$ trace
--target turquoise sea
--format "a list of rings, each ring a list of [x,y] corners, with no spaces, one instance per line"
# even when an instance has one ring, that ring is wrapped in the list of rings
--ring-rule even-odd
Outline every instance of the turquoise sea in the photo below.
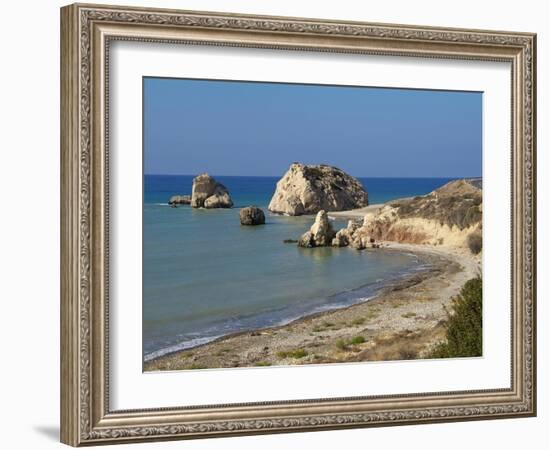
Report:
[[[144,175],[143,235],[143,354],[146,361],[170,352],[193,347],[231,333],[282,324],[308,314],[350,305],[372,297],[380,289],[392,281],[425,267],[425,263],[414,254],[374,250],[358,251],[347,248],[300,249],[294,244],[283,244],[284,239],[296,239],[312,225],[313,217],[285,217],[271,214],[266,210],[279,178],[273,177],[227,177],[212,175],[228,188],[235,204],[233,209],[199,210],[186,206],[170,208],[166,202],[173,194],[190,194],[194,175]],[[359,178],[369,193],[370,204],[380,203],[399,198],[425,194],[448,182],[451,178]],[[251,205],[260,206],[266,214],[266,225],[254,227],[239,226],[239,208]],[[335,228],[345,227],[346,221],[334,221]]]

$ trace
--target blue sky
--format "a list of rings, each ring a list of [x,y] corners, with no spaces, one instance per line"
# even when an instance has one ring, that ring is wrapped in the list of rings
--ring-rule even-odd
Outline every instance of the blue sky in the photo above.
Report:
[[[478,92],[461,92],[267,83],[150,78],[144,78],[144,166],[146,174],[195,174],[206,172],[215,175],[281,176],[293,161],[311,164],[325,163],[336,166],[357,177],[467,177],[482,176],[482,94]]]

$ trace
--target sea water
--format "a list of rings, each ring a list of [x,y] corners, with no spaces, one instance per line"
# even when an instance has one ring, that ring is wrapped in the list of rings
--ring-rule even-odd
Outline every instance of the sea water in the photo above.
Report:
[[[172,209],[166,202],[174,194],[190,194],[193,176],[144,175],[143,233],[143,354],[146,361],[167,353],[199,345],[228,334],[283,324],[306,315],[350,305],[367,300],[383,287],[413,272],[425,268],[425,263],[417,256],[404,252],[376,250],[357,251],[350,248],[325,248],[303,249],[294,244],[282,243],[286,239],[296,239],[312,225],[314,217],[287,217],[268,213],[267,206],[274,192],[278,177],[237,177],[213,176],[227,187],[234,202],[233,209],[194,209],[187,205]],[[448,178],[360,178],[368,192],[370,204],[383,203],[394,199],[425,194],[452,180]],[[239,225],[239,209],[251,205],[261,207],[266,215],[266,225],[249,227]],[[333,223],[336,229],[346,226],[346,221],[338,220]]]

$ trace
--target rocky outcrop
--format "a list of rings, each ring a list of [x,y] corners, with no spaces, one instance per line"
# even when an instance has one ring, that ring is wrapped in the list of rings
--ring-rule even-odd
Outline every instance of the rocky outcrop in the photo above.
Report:
[[[309,230],[301,236],[298,242],[298,246],[308,248],[315,247],[330,246],[335,235],[335,233],[329,220],[327,214],[324,210],[320,210],[317,215],[314,223]]]
[[[345,228],[339,229],[331,243],[333,247],[345,247],[349,246],[358,250],[362,250],[368,248],[378,248],[379,246],[371,235],[368,228],[366,227],[364,222],[362,223],[355,220],[350,220]]]
[[[307,248],[311,248],[315,247],[315,245],[311,231],[308,231],[302,235],[298,240],[298,246],[301,247]]]
[[[364,235],[379,240],[418,244],[441,245],[462,248],[470,248],[471,252],[478,254],[481,250],[482,208],[482,200],[481,181],[473,183],[468,180],[457,180],[448,183],[426,195],[390,202],[380,209],[377,214],[365,217],[365,222],[361,228]]]
[[[265,224],[265,216],[264,212],[260,208],[253,206],[249,206],[241,209],[239,214],[240,220],[241,225],[246,225],[248,226]]]
[[[189,195],[174,195],[169,199],[168,204],[172,206],[179,205],[187,205],[191,204],[191,196]]]
[[[322,210],[327,211],[340,211],[368,206],[368,194],[358,180],[338,168],[326,165],[306,165],[298,163],[293,163],[287,172],[279,181],[268,208],[272,212],[293,216],[308,214],[315,214]]]
[[[355,220],[349,220],[347,227],[339,230],[332,241],[332,246],[337,247],[345,247],[349,245],[353,238],[354,234],[360,225]]]
[[[376,240],[372,237],[368,228],[363,226],[357,229],[352,236],[349,242],[350,247],[354,248],[358,250],[362,250],[368,248],[377,248],[380,246],[376,242]]]
[[[366,214],[362,221],[350,220],[346,226],[335,233],[324,210],[319,212],[312,228],[301,236],[298,245],[304,247],[332,246],[337,247],[349,247],[361,250],[368,248],[378,248],[383,244],[378,241],[390,241],[415,244],[440,245],[468,249],[477,256],[482,250],[482,201],[481,180],[476,179],[474,184],[469,180],[459,180],[451,182],[426,195],[393,201],[386,204],[375,213]]]
[[[233,202],[227,189],[225,186],[218,182],[212,177],[206,173],[197,176],[193,180],[191,203],[192,208],[230,208],[233,206]]]
[[[371,237],[367,228],[359,222],[352,220],[348,222],[347,227],[341,229],[337,232],[334,231],[332,226],[325,211],[321,210],[318,214],[314,223],[310,230],[303,234],[298,241],[299,246],[308,248],[325,246],[342,247],[351,247],[360,250],[367,248],[375,248],[379,247],[374,238]]]

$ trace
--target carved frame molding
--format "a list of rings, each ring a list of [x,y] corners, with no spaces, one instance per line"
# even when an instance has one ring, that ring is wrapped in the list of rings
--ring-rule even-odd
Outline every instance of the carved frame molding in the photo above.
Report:
[[[75,4],[61,9],[61,181],[62,185],[61,312],[61,440],[73,446],[133,441],[317,430],[337,428],[528,416],[536,414],[535,264],[536,258],[535,126],[536,38],[534,34],[302,19]],[[250,47],[307,51],[344,52],[438,58],[509,61],[512,67],[512,249],[512,386],[508,389],[480,391],[412,394],[399,396],[328,399],[131,411],[110,411],[108,391],[108,184],[108,80],[109,44],[114,40]]]

